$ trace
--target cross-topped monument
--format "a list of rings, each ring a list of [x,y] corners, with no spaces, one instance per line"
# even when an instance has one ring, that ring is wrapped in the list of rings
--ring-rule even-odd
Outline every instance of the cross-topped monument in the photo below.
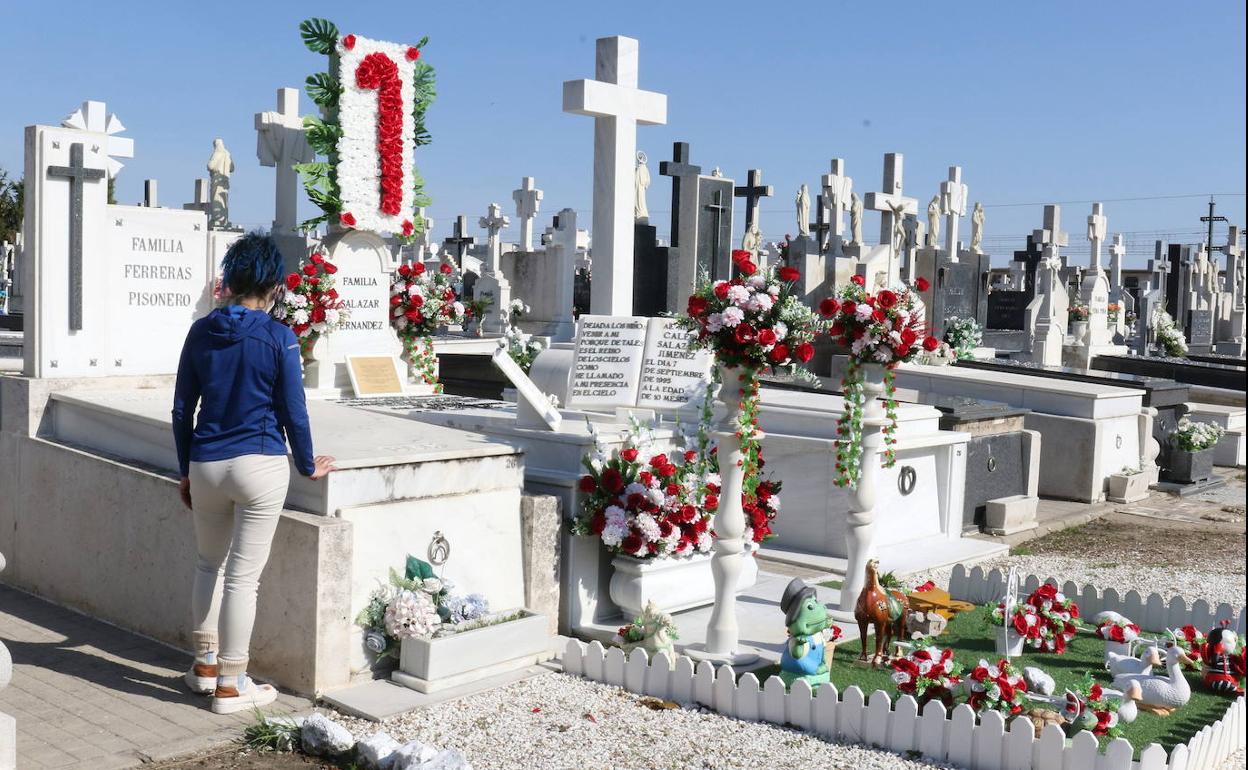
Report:
[[[282,88],[277,90],[277,110],[255,113],[254,126],[257,133],[257,156],[261,166],[276,168],[275,201],[273,232],[283,235],[292,235],[298,230],[297,207],[300,194],[299,173],[293,169],[295,165],[312,161],[316,155],[308,145],[299,110],[299,90],[295,88]]]
[[[673,248],[679,246],[680,221],[679,216],[682,198],[682,189],[691,189],[696,196],[696,178],[701,172],[701,167],[689,163],[689,144],[685,142],[673,142],[673,159],[669,161],[661,161],[659,165],[659,174],[672,177],[672,199],[670,243]],[[682,179],[691,178],[688,187],[682,187]]]
[[[69,215],[69,300],[68,327],[72,332],[83,329],[83,283],[82,279],[83,257],[83,228],[84,184],[105,178],[105,171],[84,166],[84,151],[82,142],[74,142],[70,147],[70,161],[68,166],[48,166],[47,175],[52,178],[65,178],[69,183],[70,204]]]
[[[844,174],[845,160],[838,158],[833,158],[830,163],[830,173],[822,176],[821,181],[823,192],[823,197],[829,207],[832,230],[832,234],[838,238],[842,238],[844,234],[843,221],[843,213],[850,210],[853,179]]]
[[[895,219],[900,215],[917,214],[917,199],[903,196],[903,180],[904,156],[900,153],[887,153],[884,158],[884,168],[882,192],[867,192],[863,202],[866,209],[881,212],[880,244],[895,244]]]
[[[1092,212],[1087,218],[1088,231],[1087,235],[1090,245],[1090,253],[1089,268],[1098,271],[1102,269],[1101,258],[1101,245],[1107,233],[1107,218],[1103,213],[1102,203],[1097,202],[1092,205]]]
[[[455,255],[456,266],[462,269],[465,254],[476,242],[475,238],[468,235],[468,223],[466,215],[459,215],[456,220],[451,237],[444,239],[444,246]]]
[[[115,114],[107,113],[105,102],[91,101],[84,101],[81,107],[62,121],[63,127],[104,134],[106,135],[104,150],[107,162],[107,170],[109,178],[115,178],[124,165],[115,158],[134,158],[134,141],[129,138],[114,136],[126,129]]]
[[[712,192],[712,197],[702,208],[712,220],[712,226],[709,252],[703,250],[699,255],[698,271],[714,278],[725,279],[730,276],[717,274],[717,270],[722,266],[716,264],[716,258],[720,253],[727,235],[724,231],[724,219],[731,211],[731,201],[725,201],[724,190],[717,189]]]
[[[826,218],[828,211],[827,200],[823,193],[816,195],[816,222],[810,223],[809,227],[816,240],[820,253],[826,253],[828,249],[827,233],[833,229],[833,225]]]
[[[1110,298],[1111,302],[1120,302],[1122,294],[1122,262],[1127,252],[1123,232],[1115,233],[1113,242],[1109,249],[1111,257],[1110,274],[1110,285],[1111,289]]]
[[[544,193],[535,187],[535,181],[533,177],[527,176],[522,178],[522,183],[521,187],[513,191],[513,200],[516,205],[516,215],[520,220],[520,247],[522,251],[529,252],[533,250],[533,219],[537,216]]]
[[[1069,245],[1069,235],[1060,229],[1060,205],[1045,205],[1044,210],[1044,226],[1040,229],[1033,230],[1032,237],[1034,243],[1042,248],[1045,260],[1052,260],[1056,261],[1060,259],[1060,248]]]
[[[479,226],[487,231],[487,269],[493,273],[501,272],[501,256],[502,250],[500,234],[503,229],[509,226],[510,218],[502,214],[501,206],[496,203],[490,203],[487,209],[487,214],[479,218]]]
[[[1061,230],[1060,215],[1060,206],[1051,204],[1044,207],[1044,224],[1042,228],[1033,231],[1032,241],[1043,248],[1043,256],[1038,267],[1036,282],[1036,299],[1032,302],[1040,302],[1035,318],[1034,337],[1031,343],[1031,361],[1043,365],[1060,365],[1062,358],[1062,348],[1065,341],[1066,317],[1069,301],[1068,294],[1061,277],[1061,265],[1060,248],[1068,244],[1068,234]]]
[[[941,210],[946,218],[945,249],[950,261],[954,262],[958,261],[958,241],[960,217],[965,216],[968,193],[968,188],[961,180],[961,168],[957,166],[949,166],[947,180],[942,182],[940,186],[940,196]]]
[[[760,205],[762,198],[774,196],[774,186],[762,184],[762,171],[758,169],[750,169],[747,174],[747,183],[743,186],[735,186],[733,196],[745,199],[745,232],[748,232],[757,225],[761,234],[760,217]]]
[[[595,268],[591,291],[591,313],[626,316],[632,312],[633,280],[636,130],[637,125],[660,125],[666,122],[666,95],[638,89],[639,44],[636,39],[620,36],[599,38],[596,44],[595,79],[565,81],[563,85],[563,111],[595,118],[594,145],[593,240]]]

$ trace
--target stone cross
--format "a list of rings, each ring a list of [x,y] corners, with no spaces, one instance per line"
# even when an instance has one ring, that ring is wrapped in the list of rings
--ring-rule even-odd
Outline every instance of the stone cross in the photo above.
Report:
[[[831,159],[830,173],[822,176],[821,181],[825,200],[830,207],[832,233],[839,238],[844,236],[843,213],[849,211],[853,180],[844,173],[845,161],[839,158]]]
[[[479,226],[487,231],[487,270],[492,273],[501,273],[501,258],[502,250],[500,236],[501,230],[509,226],[510,218],[502,214],[501,205],[492,202],[487,209],[487,214],[479,218]]]
[[[539,212],[541,202],[544,194],[542,190],[536,188],[534,177],[522,177],[522,184],[520,188],[513,191],[513,200],[516,205],[516,215],[520,220],[520,247],[522,251],[529,252],[533,250],[533,220]]]
[[[201,211],[207,214],[210,207],[210,189],[209,180],[201,178],[194,180],[193,198],[193,202],[182,205],[184,210],[196,210]]]
[[[713,261],[720,253],[722,244],[720,240],[721,227],[725,213],[731,211],[731,200],[725,204],[723,190],[716,189],[712,200],[701,208],[714,218],[713,234],[710,253],[712,264],[698,264],[699,272],[705,271],[707,275],[713,278],[728,278],[729,276],[716,275],[718,266]]]
[[[1107,233],[1107,217],[1103,215],[1102,203],[1093,203],[1092,212],[1087,218],[1088,230],[1087,236],[1090,244],[1090,255],[1089,268],[1098,271],[1102,270],[1101,257],[1101,245]]]
[[[83,245],[84,183],[97,181],[105,177],[105,170],[89,168],[84,165],[83,143],[75,142],[70,147],[70,166],[49,166],[46,173],[49,177],[66,179],[69,183],[70,202],[69,217],[69,327],[72,332],[83,329],[83,283],[82,279]]]
[[[126,129],[116,115],[107,113],[105,103],[96,101],[84,101],[81,107],[61,122],[63,127],[98,133],[106,134],[104,149],[107,160],[108,178],[115,178],[124,165],[115,158],[134,158],[134,143],[132,139],[114,136]]]
[[[152,208],[158,207],[158,185],[157,180],[152,179],[144,180],[144,201],[142,205],[145,207]]]
[[[744,198],[746,203],[744,232],[748,232],[757,225],[761,234],[761,229],[759,211],[762,198],[774,196],[774,188],[770,185],[762,185],[762,170],[750,169],[747,175],[747,185],[734,187],[734,196]]]
[[[299,90],[295,88],[282,88],[277,90],[277,110],[258,113],[254,115],[254,126],[257,133],[257,156],[262,166],[276,168],[274,232],[280,234],[291,234],[297,231],[297,206],[300,193],[299,174],[293,169],[296,164],[311,162],[316,157],[307,142],[302,119],[299,113]]]
[[[679,214],[681,207],[682,178],[692,177],[690,184],[696,193],[696,178],[701,172],[701,166],[689,164],[689,144],[685,142],[673,142],[673,161],[661,161],[659,165],[659,174],[672,177],[672,199],[670,243],[673,248],[679,247]]]
[[[1122,259],[1127,254],[1123,233],[1116,233],[1112,244],[1109,249],[1111,255],[1110,276],[1110,301],[1120,303],[1122,296]]]
[[[463,268],[463,259],[469,248],[476,243],[475,238],[467,235],[468,229],[467,217],[459,214],[454,225],[453,236],[444,239],[444,246],[449,250],[453,250],[457,267]]]
[[[825,235],[834,228],[832,224],[825,218],[829,208],[825,196],[821,193],[816,196],[816,222],[810,224],[809,226],[818,244],[820,253],[825,253],[828,247],[828,241]]]
[[[1242,249],[1239,243],[1240,239],[1240,227],[1236,225],[1229,225],[1227,236],[1227,243],[1224,249],[1226,256],[1226,285],[1231,297],[1233,310],[1241,310],[1245,309],[1244,261]]]
[[[958,241],[960,217],[965,215],[968,195],[968,188],[961,180],[961,168],[957,166],[950,166],[948,170],[948,179],[940,184],[940,197],[941,209],[946,218],[945,248],[950,261],[954,262],[958,261]]]
[[[431,256],[435,249],[433,235],[434,220],[426,215],[426,209],[419,206],[416,210],[416,220],[424,222],[420,234],[416,238],[413,244],[416,261],[422,262]]]
[[[639,48],[637,39],[616,36],[598,39],[596,46],[595,79],[566,81],[563,85],[563,111],[590,116],[595,120],[594,143],[593,243],[596,268],[592,285],[591,308],[594,314],[628,315],[632,312],[633,284],[636,130],[638,125],[660,125],[666,123],[666,95],[638,89]]]
[[[1044,210],[1044,228],[1033,230],[1032,237],[1034,243],[1042,248],[1045,260],[1060,261],[1060,248],[1069,245],[1069,235],[1060,229],[1060,205],[1045,205]]]
[[[917,214],[917,199],[903,196],[903,168],[904,156],[900,153],[887,153],[884,160],[883,188],[881,192],[867,192],[863,201],[865,209],[881,211],[880,244],[894,244],[894,219],[897,215],[899,205],[901,215],[910,214]]]

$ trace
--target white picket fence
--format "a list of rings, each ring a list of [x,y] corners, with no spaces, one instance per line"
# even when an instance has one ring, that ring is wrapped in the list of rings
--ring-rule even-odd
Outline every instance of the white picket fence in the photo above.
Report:
[[[643,649],[626,656],[619,647],[604,648],[600,642],[584,643],[575,639],[568,641],[562,661],[565,672],[651,696],[681,703],[697,703],[729,717],[793,726],[832,740],[863,743],[902,753],[914,750],[933,760],[945,761],[974,770],[1201,770],[1216,768],[1245,742],[1245,699],[1241,696],[1231,703],[1222,719],[1202,729],[1188,743],[1175,746],[1168,757],[1160,744],[1150,744],[1134,762],[1132,744],[1123,738],[1114,739],[1099,753],[1097,740],[1090,732],[1081,732],[1067,745],[1062,729],[1050,724],[1036,740],[1030,720],[1016,719],[1007,731],[1004,718],[998,712],[987,712],[978,718],[967,704],[957,705],[949,716],[940,702],[929,703],[919,717],[916,699],[904,694],[894,704],[888,693],[878,689],[867,698],[856,685],[841,693],[831,684],[819,686],[814,693],[806,682],[798,680],[788,692],[782,680],[773,674],[762,686],[751,672],[737,680],[731,666],[715,667],[704,660],[695,666],[687,656],[677,655],[674,667],[662,652],[651,662]]]
[[[1146,631],[1160,632],[1190,624],[1205,634],[1224,620],[1230,620],[1232,629],[1243,636],[1248,622],[1248,609],[1241,607],[1237,609],[1226,603],[1212,607],[1208,602],[1198,599],[1189,605],[1180,597],[1173,597],[1168,602],[1155,592],[1144,598],[1134,589],[1121,596],[1113,587],[1101,591],[1090,585],[1078,586],[1070,580],[1062,583],[1051,577],[1042,579],[1034,574],[1020,580],[1020,595],[1025,596],[1045,582],[1055,585],[1079,606],[1082,618],[1089,620],[1100,611],[1113,610],[1129,618]],[[1008,576],[996,568],[987,572],[977,566],[967,570],[963,564],[954,566],[949,585],[949,594],[955,599],[980,604],[999,601],[1005,592]]]

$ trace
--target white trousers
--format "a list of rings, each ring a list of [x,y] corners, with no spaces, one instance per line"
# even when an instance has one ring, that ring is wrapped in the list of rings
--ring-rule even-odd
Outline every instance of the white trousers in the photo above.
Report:
[[[217,652],[220,676],[240,674],[246,671],[250,639],[254,623],[259,579],[269,557],[272,541],[287,494],[290,472],[286,456],[245,455],[227,460],[191,463],[189,473],[191,498],[198,553],[192,598],[196,653]]]

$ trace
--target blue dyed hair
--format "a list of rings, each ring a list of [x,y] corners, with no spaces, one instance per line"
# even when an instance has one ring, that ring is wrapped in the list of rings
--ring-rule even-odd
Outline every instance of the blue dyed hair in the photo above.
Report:
[[[234,297],[254,296],[263,297],[284,279],[284,261],[273,238],[260,232],[252,232],[243,236],[228,249],[222,264],[222,283]]]

